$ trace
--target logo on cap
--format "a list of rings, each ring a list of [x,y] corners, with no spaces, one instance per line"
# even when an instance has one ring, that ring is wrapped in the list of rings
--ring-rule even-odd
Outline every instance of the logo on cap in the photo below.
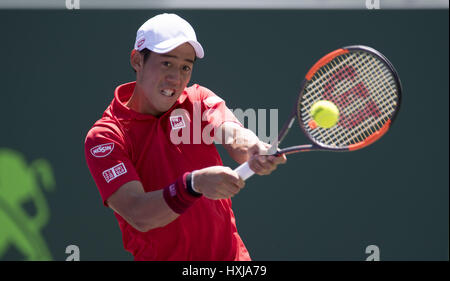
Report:
[[[170,119],[171,125],[173,130],[183,128],[186,126],[184,121],[183,116],[179,115],[180,116],[171,116]]]
[[[104,144],[93,147],[90,151],[93,156],[96,157],[100,158],[101,157],[105,157],[107,156],[113,151],[114,147],[114,143],[106,143],[108,144]]]
[[[140,48],[145,42],[145,38],[142,38],[144,39],[139,40],[137,44],[137,47]]]

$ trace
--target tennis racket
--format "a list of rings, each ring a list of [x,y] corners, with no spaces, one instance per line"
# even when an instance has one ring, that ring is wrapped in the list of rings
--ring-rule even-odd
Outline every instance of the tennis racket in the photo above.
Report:
[[[356,45],[338,49],[322,57],[307,73],[302,83],[297,100],[288,120],[282,128],[270,151],[277,151],[274,155],[287,154],[309,151],[354,151],[370,145],[380,138],[388,131],[399,111],[401,99],[401,84],[396,70],[386,57],[372,48],[360,45]],[[332,102],[339,108],[339,119],[336,125],[330,128],[320,128],[310,115],[310,107],[319,100],[327,100]],[[279,149],[278,146],[285,137],[292,126],[297,117],[300,127],[312,143]],[[244,181],[254,174],[247,162],[234,169]]]

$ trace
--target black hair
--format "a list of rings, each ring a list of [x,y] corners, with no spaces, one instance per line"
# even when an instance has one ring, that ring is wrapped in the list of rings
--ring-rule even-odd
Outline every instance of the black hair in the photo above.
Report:
[[[151,53],[151,51],[149,49],[145,48],[139,52],[143,55],[144,55],[144,64],[145,64],[149,57]]]
[[[144,57],[144,65],[150,56],[151,52],[149,49],[145,48],[143,50],[139,51]],[[136,70],[133,68],[132,68],[135,73],[136,73]]]

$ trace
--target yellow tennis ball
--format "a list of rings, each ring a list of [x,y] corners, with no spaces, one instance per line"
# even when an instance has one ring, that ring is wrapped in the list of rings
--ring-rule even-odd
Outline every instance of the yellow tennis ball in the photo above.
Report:
[[[310,114],[319,127],[326,128],[330,128],[334,126],[338,122],[339,118],[339,110],[335,104],[329,101],[325,100],[320,100],[312,105],[310,110]]]

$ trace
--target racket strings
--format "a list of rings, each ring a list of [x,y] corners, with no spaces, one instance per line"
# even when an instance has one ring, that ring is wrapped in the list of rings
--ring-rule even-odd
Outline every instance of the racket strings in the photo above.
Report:
[[[372,130],[378,130],[379,128],[374,129],[368,128],[368,132],[363,131],[360,129],[368,125],[361,122],[367,119],[367,117],[371,112],[378,111],[377,107],[372,106],[372,110],[366,106],[365,111],[359,112],[359,116],[355,115],[354,113],[350,113],[346,115],[343,112],[343,116],[347,119],[346,121],[343,117],[341,120],[341,126],[349,128],[353,127],[353,130],[360,133],[356,135],[355,141],[361,141],[366,138],[375,131]],[[363,104],[362,103],[363,99],[355,98],[346,102],[348,104],[354,103],[356,107],[362,108]],[[357,97],[359,90],[361,96],[367,95],[368,91],[364,87],[360,86],[358,90],[350,96]],[[347,138],[351,135],[348,131],[344,131],[344,133],[341,132],[341,137],[345,137],[347,142],[349,142]],[[341,108],[348,108],[341,102],[334,100]],[[330,137],[330,131],[324,131],[326,136],[322,133],[322,138],[326,137]],[[349,89],[342,88],[338,87],[337,92],[349,91]],[[369,66],[368,70],[371,71],[368,73],[373,73],[373,68]],[[344,75],[343,79],[350,79],[349,75]],[[356,122],[361,124],[355,127],[354,124]],[[374,81],[372,77],[367,81]],[[362,62],[361,65],[365,65]],[[360,81],[355,81],[358,83]],[[349,87],[351,85],[346,85]],[[327,98],[330,99],[330,97]]]
[[[395,80],[391,72],[382,61],[369,53],[360,51],[342,55],[337,57],[317,71],[307,86],[300,102],[299,107],[302,121],[307,132],[316,140],[325,145],[336,147],[343,147],[363,141],[382,128],[395,111],[398,103],[397,88]],[[311,129],[308,124],[312,118],[309,113],[312,104],[321,99],[329,100],[335,103],[341,112],[338,124],[330,129],[319,128]]]
[[[340,124],[342,126],[347,129],[353,127],[353,131],[356,132],[356,138],[354,138],[354,141],[361,141],[365,138],[367,138],[370,134],[374,132],[371,128],[368,128],[368,133],[360,129],[367,126],[363,121],[367,119],[371,112],[374,112],[375,114],[379,114],[377,106],[376,107],[373,103],[369,105],[366,104],[365,110],[357,114],[348,112],[346,116],[344,111],[343,115],[346,119],[342,118]],[[353,143],[348,138],[352,136],[351,132],[347,130],[341,130],[339,137],[344,138],[345,143]],[[329,142],[330,140],[330,131],[322,131],[326,133],[321,134],[322,139]],[[348,103],[356,103],[356,107],[357,106],[361,108],[363,106],[359,99],[348,100]],[[366,95],[368,91],[362,87],[358,90],[361,91]],[[341,108],[345,108],[344,104],[337,102]],[[338,87],[338,91],[345,91],[348,89],[339,89]],[[357,96],[357,93],[352,93],[352,95]],[[360,125],[355,127],[355,124],[359,123]]]
[[[353,130],[357,134],[352,134],[350,130],[343,130],[341,134],[345,137],[347,142],[351,143],[362,141],[381,128],[388,119],[386,112],[382,112],[381,116],[387,117],[381,121],[377,123],[372,127],[368,126],[365,121],[369,120],[370,114],[381,114],[377,111],[381,109],[386,108],[384,103],[379,99],[381,95],[373,95],[373,99],[368,103],[364,103],[365,99],[357,98],[358,94],[356,93],[351,96],[354,98],[350,103],[355,103],[355,108],[364,108],[361,115],[354,117],[355,113],[351,113],[354,108],[346,109],[350,112],[346,115],[348,120],[341,121],[342,125],[347,128],[353,126]],[[385,84],[384,77],[374,77],[375,71],[375,67],[379,66],[379,64],[374,64],[370,62],[369,66],[366,72],[367,76],[366,84],[361,84],[370,89],[373,89],[372,92],[380,92],[380,85]],[[362,90],[358,89],[360,93],[363,91],[366,99],[369,91],[366,89]],[[345,91],[349,91],[349,89],[341,88],[337,87],[337,92]],[[354,127],[354,126],[353,122],[359,122],[361,125]],[[337,102],[341,108],[345,108],[342,103]],[[329,131],[324,131],[327,133],[327,137],[331,137]],[[349,141],[348,138],[354,136],[353,140]],[[378,69],[377,73],[382,73]],[[347,75],[346,79],[350,79]],[[374,58],[370,57],[371,61]],[[380,83],[375,83],[376,80]],[[361,65],[365,65],[363,62]]]

